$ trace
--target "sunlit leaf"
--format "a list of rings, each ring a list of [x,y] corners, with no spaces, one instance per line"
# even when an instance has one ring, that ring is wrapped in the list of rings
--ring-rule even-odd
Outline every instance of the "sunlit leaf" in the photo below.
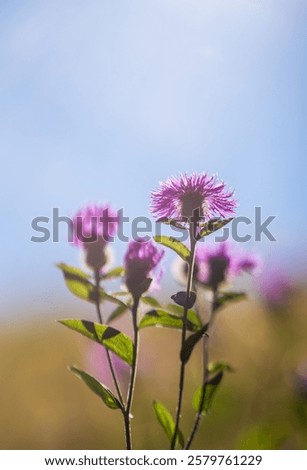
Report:
[[[161,426],[165,432],[170,442],[172,442],[175,430],[175,423],[173,418],[171,414],[167,409],[162,403],[158,401],[154,401],[153,406],[156,416]],[[179,430],[177,438],[177,444],[179,443],[182,448],[184,447],[184,438],[182,432]]]
[[[67,319],[63,320],[60,320],[60,323],[75,331],[80,333],[90,339],[102,345],[113,352],[130,365],[132,364],[133,352],[133,343],[130,337],[116,329],[109,326],[91,322],[86,320],[72,319]]]
[[[200,318],[197,312],[193,310],[189,309],[187,313],[187,317],[190,322],[195,325],[195,326],[197,330],[201,328],[203,326]],[[168,304],[166,307],[167,311],[171,312],[177,316],[182,317],[184,312],[184,307],[173,304]]]
[[[62,270],[66,284],[68,288],[73,294],[82,299],[92,302],[97,302],[97,289],[90,280],[90,276],[85,273],[81,270],[77,268],[61,263],[56,265]],[[99,300],[100,302],[105,300],[120,305],[124,306],[126,304],[116,297],[107,293],[101,288],[99,288]]]
[[[204,395],[202,410],[200,410],[203,393],[203,387],[199,387],[196,391],[193,397],[192,403],[193,409],[197,412],[201,411],[203,415],[204,414],[208,413],[212,404],[212,402],[218,387],[223,377],[223,371],[220,371],[212,378],[205,384],[205,388]]]
[[[215,309],[217,309],[223,306],[225,306],[229,303],[246,299],[246,294],[242,292],[225,292],[220,294],[219,294],[215,302]]]
[[[188,262],[190,258],[190,252],[188,248],[182,243],[180,241],[173,237],[165,236],[153,236],[154,240],[158,243],[166,247],[170,248],[178,254],[184,261]]]
[[[126,309],[130,307],[124,302],[118,298],[113,295],[109,294],[102,289],[100,289],[99,292],[100,301],[103,300],[108,301],[112,303],[114,303],[118,305],[126,308]]]
[[[70,370],[76,375],[83,380],[86,384],[95,394],[99,396],[108,407],[112,409],[121,409],[121,405],[117,398],[113,394],[110,389],[86,372],[75,367],[71,367]]]
[[[205,223],[201,224],[201,229],[198,235],[197,239],[200,240],[200,239],[213,233],[226,225],[234,219],[235,218],[229,218],[225,219],[219,218],[214,218]]]
[[[233,367],[227,362],[217,361],[215,362],[210,362],[207,367],[209,374],[215,374],[222,371],[233,372],[235,372],[234,371]]]
[[[156,309],[148,312],[144,315],[139,325],[140,329],[151,326],[172,328],[177,329],[182,329],[183,324],[182,317],[173,314],[162,309]],[[189,331],[196,331],[199,327],[198,322],[197,324],[193,323],[194,317],[190,320],[188,315],[187,327]]]
[[[124,267],[119,266],[119,267],[114,268],[108,272],[101,275],[101,279],[104,280],[112,279],[114,278],[123,277],[125,273],[125,271]]]
[[[108,319],[108,323],[115,320],[123,315],[128,309],[126,306],[127,305],[119,305],[111,314]]]
[[[89,280],[90,276],[85,273],[81,270],[77,268],[61,263],[57,265],[62,271],[67,286],[71,293],[80,298],[91,302],[95,302],[96,294],[95,288],[91,281]]]
[[[110,315],[108,319],[108,323],[117,319],[128,310],[127,306],[125,305],[119,305]]]
[[[118,291],[112,292],[109,294],[115,297],[123,297],[132,295],[129,293],[131,292],[120,290],[122,291]]]
[[[167,225],[173,226],[179,229],[186,229],[185,221],[180,219],[161,218],[156,221],[158,223],[163,223]]]
[[[147,305],[149,305],[153,307],[160,307],[160,303],[154,297],[148,296],[142,296],[141,299],[141,301]]]

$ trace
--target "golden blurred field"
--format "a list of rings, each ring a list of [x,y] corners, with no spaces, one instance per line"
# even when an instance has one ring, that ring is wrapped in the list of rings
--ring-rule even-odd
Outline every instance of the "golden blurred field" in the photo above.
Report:
[[[307,367],[307,317],[306,312],[307,292],[296,291],[281,312],[270,312],[256,301],[245,301],[222,309],[216,321],[212,342],[212,359],[228,360],[235,369],[235,373],[227,373],[218,392],[210,415],[204,418],[193,448],[204,449],[307,449],[307,379],[305,379],[305,396],[294,387],[296,368]],[[1,330],[1,371],[0,375],[1,397],[1,420],[0,435],[1,449],[124,449],[124,442],[120,412],[110,410],[79,380],[67,369],[67,365],[76,364],[86,368],[85,359],[90,342],[56,323],[54,318],[46,317],[42,313],[40,319],[23,321],[22,326],[13,323],[3,323]],[[156,421],[151,405],[153,399],[161,400],[174,412],[177,392],[179,335],[177,331],[151,328],[142,331],[141,342],[141,353],[143,357],[137,383],[133,412],[134,447],[140,449],[168,449],[167,439]],[[189,431],[194,417],[190,402],[192,393],[199,384],[200,373],[199,369],[200,350],[196,350],[188,368],[183,418],[181,428],[186,435]],[[118,325],[125,329],[125,325],[119,321]],[[75,317],[86,317],[80,314]]]

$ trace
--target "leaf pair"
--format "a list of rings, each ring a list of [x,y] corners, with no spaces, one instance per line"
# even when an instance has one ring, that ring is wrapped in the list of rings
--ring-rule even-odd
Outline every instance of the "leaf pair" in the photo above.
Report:
[[[99,288],[98,293],[96,288],[90,279],[90,276],[78,268],[62,263],[56,265],[62,272],[67,286],[71,293],[83,300],[86,300],[90,302],[97,302],[97,294],[100,302],[106,300],[116,304],[122,307],[129,308],[126,304],[116,297],[106,293],[102,288]],[[103,276],[102,275],[103,279],[110,279],[118,276],[123,272],[123,268],[119,267],[114,269],[108,273]]]
[[[200,230],[197,236],[197,240],[199,240],[213,233],[226,225],[234,219],[232,218],[223,219],[221,218],[213,218],[207,222],[200,224]]]
[[[60,323],[94,341],[102,345],[114,353],[131,366],[133,359],[133,350],[134,346],[130,337],[116,329],[107,325],[103,325],[85,320],[67,319],[59,321]]]
[[[60,323],[96,342],[114,353],[131,366],[133,359],[133,352],[134,346],[132,341],[128,336],[112,327],[95,323],[84,320],[66,319],[68,320],[61,320]],[[123,409],[122,405],[114,395],[110,389],[86,372],[76,367],[71,367],[71,371],[75,373],[78,377],[82,379],[91,390],[102,399],[107,406],[112,409]]]
[[[190,258],[190,250],[181,242],[177,238],[161,235],[153,237],[156,242],[166,247],[170,248],[178,254],[185,262],[189,262]],[[223,219],[221,218],[214,218],[206,222],[199,224],[200,229],[197,235],[197,241],[213,233],[226,225],[234,219],[232,218]],[[159,221],[182,229],[186,227],[179,225],[170,219],[162,219]]]

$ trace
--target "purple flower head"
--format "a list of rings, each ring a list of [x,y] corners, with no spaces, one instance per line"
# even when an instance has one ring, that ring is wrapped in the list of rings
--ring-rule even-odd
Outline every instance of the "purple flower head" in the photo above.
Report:
[[[72,233],[73,237],[73,244],[78,247],[84,248],[89,243],[95,242],[100,239],[106,243],[115,235],[120,219],[117,212],[112,209],[109,205],[105,204],[104,205],[92,204],[78,210],[73,219]]]
[[[157,267],[164,255],[164,250],[153,243],[151,240],[147,241],[143,238],[138,239],[130,242],[124,259],[126,275],[126,284],[128,289],[134,297],[137,297],[144,293],[149,287],[150,280],[157,270]],[[159,273],[156,273],[156,278],[159,277]]]
[[[195,269],[195,273],[197,281],[203,284],[214,284],[216,288],[218,284],[229,279],[232,279],[238,276],[244,272],[255,274],[260,265],[260,261],[254,254],[248,253],[226,242],[219,242],[221,243],[207,244],[202,244],[196,252]]]
[[[117,229],[120,219],[117,212],[107,205],[101,205],[93,204],[80,209],[74,216],[72,226],[72,243],[77,247],[85,250],[86,262],[90,267],[96,271],[100,272],[107,262],[106,250],[106,246],[109,241],[112,241]]]
[[[199,219],[208,220],[218,215],[224,219],[234,214],[237,203],[233,196],[233,191],[227,189],[225,183],[217,179],[216,176],[209,176],[205,173],[187,175],[186,173],[176,177],[172,177],[164,182],[160,182],[160,188],[152,192],[151,197],[151,212],[159,219],[168,218],[186,221],[190,220],[193,216]]]

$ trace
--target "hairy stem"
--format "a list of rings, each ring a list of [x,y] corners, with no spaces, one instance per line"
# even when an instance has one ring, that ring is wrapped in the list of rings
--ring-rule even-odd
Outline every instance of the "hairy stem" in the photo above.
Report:
[[[122,405],[122,409],[124,408],[124,404],[117,377],[116,374],[112,361],[111,355],[109,349],[105,348],[107,359],[111,373],[114,384],[118,397],[119,401]],[[100,280],[99,272],[97,271],[96,270],[94,274],[95,278],[95,286],[96,290],[95,301],[96,310],[99,321],[102,325],[103,321],[100,306],[99,296]]]
[[[126,446],[127,450],[132,450],[131,422],[131,410],[134,392],[137,367],[138,356],[139,340],[139,331],[137,321],[137,313],[139,302],[139,298],[134,298],[134,301],[132,309],[132,318],[134,334],[134,339],[133,358],[131,370],[130,380],[128,390],[126,407],[124,411],[125,437],[126,435]]]
[[[181,339],[181,351],[183,347],[186,340],[187,326],[187,321],[188,305],[192,288],[194,268],[195,256],[196,241],[194,229],[191,223],[190,230],[190,244],[191,248],[190,253],[190,257],[188,265],[188,276],[187,283],[186,296],[183,315],[183,323]],[[176,413],[175,428],[171,444],[171,449],[174,450],[176,446],[176,444],[179,428],[184,387],[185,373],[185,362],[181,360],[178,393],[177,409]]]
[[[209,348],[210,330],[211,330],[214,318],[214,314],[216,309],[217,289],[213,289],[213,296],[211,312],[207,333],[203,338],[203,367],[202,390],[201,397],[198,410],[195,418],[193,427],[190,435],[187,441],[185,448],[187,450],[189,449],[199,428],[202,416],[202,412],[205,400],[206,390],[206,385],[208,380],[209,372],[208,374],[209,354]]]

